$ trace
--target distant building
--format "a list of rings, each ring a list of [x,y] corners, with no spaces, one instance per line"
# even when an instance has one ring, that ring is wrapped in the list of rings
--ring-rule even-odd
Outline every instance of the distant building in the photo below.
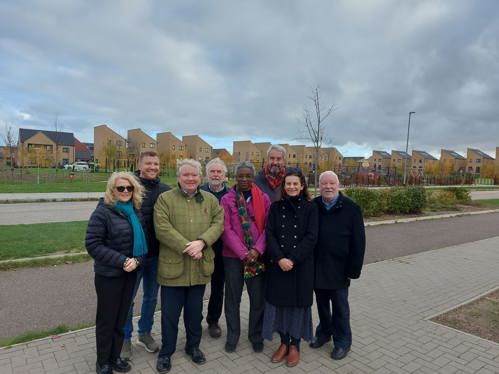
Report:
[[[170,168],[176,168],[176,160],[183,159],[187,158],[187,152],[185,144],[183,142],[170,132],[165,132],[156,134],[157,151],[160,156],[162,166]]]
[[[50,131],[31,129],[24,129],[20,128],[19,133],[16,159],[18,167],[35,167],[33,166],[48,167],[62,166],[65,164],[74,162],[75,158],[75,139],[73,133],[69,132]]]
[[[128,138],[127,140],[128,146],[127,150],[129,161],[137,166],[139,159],[141,153],[147,151],[156,151],[156,140],[151,137],[143,131],[140,128],[128,130],[127,136]]]
[[[466,158],[454,151],[453,150],[441,149],[440,161],[441,167],[445,172],[443,173],[449,175],[453,173],[457,173],[461,174],[466,171],[467,162]]]
[[[372,156],[369,159],[369,166],[371,170],[385,174],[389,174],[391,163],[391,156],[388,152],[377,150],[373,150]]]
[[[81,143],[84,144],[90,152],[91,158],[93,161],[94,159],[94,143],[84,142]]]
[[[227,149],[223,148],[219,149],[213,149],[212,154],[212,159],[217,157],[221,159],[226,165],[229,170],[230,170],[232,165],[234,164],[234,160],[233,157]]]
[[[287,151],[287,165],[293,167],[298,167],[303,168],[305,165],[305,145],[287,145],[286,143],[285,147]]]
[[[201,163],[205,163],[210,160],[212,153],[212,146],[205,141],[197,135],[186,135],[188,136],[183,136],[182,141],[186,147],[188,157],[201,162]]]
[[[467,172],[475,174],[481,177],[489,178],[493,176],[495,167],[495,159],[478,149],[468,148],[467,151]]]
[[[254,144],[248,140],[242,141],[233,141],[233,153],[232,155],[234,163],[238,163],[242,161],[249,161],[253,163],[257,169],[261,166],[262,161],[264,157],[260,149]]]
[[[412,152],[411,164],[412,164],[411,168],[413,172],[416,172],[421,175],[430,170],[433,172],[438,169],[439,160],[430,154],[424,151],[414,150]]]
[[[392,150],[391,155],[391,162],[390,166],[395,169],[397,173],[403,173],[405,165],[407,165],[407,170],[409,170],[411,166],[411,156],[407,153],[403,151],[400,151]]]
[[[95,160],[100,164],[101,168],[105,168],[107,170],[119,168],[127,168],[129,164],[127,150],[127,142],[125,138],[108,127],[106,124],[94,126],[94,152]]]
[[[77,139],[75,137],[75,161],[83,161],[88,162],[92,160],[93,160],[92,153],[86,144],[81,142]]]

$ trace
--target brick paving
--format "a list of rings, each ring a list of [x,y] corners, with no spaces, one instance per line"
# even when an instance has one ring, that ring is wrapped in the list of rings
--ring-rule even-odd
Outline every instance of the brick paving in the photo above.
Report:
[[[177,351],[172,358],[172,373],[332,373],[397,373],[433,373],[445,374],[458,373],[499,374],[499,345],[489,341],[433,323],[429,318],[479,296],[499,286],[499,236],[490,239],[454,246],[366,265],[361,279],[353,282],[351,289],[352,324],[354,341],[350,354],[342,361],[332,361],[329,356],[331,346],[325,346],[315,351],[303,344],[301,362],[296,368],[288,368],[283,364],[270,364],[270,356],[278,344],[278,336],[271,343],[266,341],[264,353],[254,354],[246,337],[244,328],[247,324],[248,301],[245,294],[242,306],[242,338],[235,353],[229,354],[224,352],[224,334],[221,339],[210,339],[205,328],[201,348],[206,354],[208,362],[201,366],[193,365],[183,351],[185,341],[184,330],[180,330]],[[48,338],[0,350],[0,374],[95,373],[95,344],[94,329],[90,328],[56,337]],[[139,347],[134,347],[133,368],[131,373],[151,374],[155,372],[156,355],[147,353]],[[157,314],[153,335],[159,338],[159,314]]]

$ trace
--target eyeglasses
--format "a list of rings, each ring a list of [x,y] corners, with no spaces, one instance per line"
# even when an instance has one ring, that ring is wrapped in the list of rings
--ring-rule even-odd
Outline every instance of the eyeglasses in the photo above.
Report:
[[[125,192],[125,190],[128,192],[133,192],[134,190],[134,186],[130,185],[128,186],[117,186],[116,189],[117,191],[123,193],[121,192]]]

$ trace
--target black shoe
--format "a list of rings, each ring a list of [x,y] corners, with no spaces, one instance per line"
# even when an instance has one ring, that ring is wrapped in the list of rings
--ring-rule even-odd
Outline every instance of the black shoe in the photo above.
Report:
[[[218,323],[210,323],[208,327],[208,329],[209,335],[213,338],[217,338],[221,337],[222,333],[221,329]]]
[[[206,363],[206,359],[204,353],[198,348],[192,348],[192,350],[188,351],[185,352],[189,355],[190,355],[193,362],[199,365]]]
[[[316,349],[322,347],[322,346],[330,341],[330,340],[329,336],[328,338],[318,336],[314,336],[312,339],[312,340],[309,345],[312,348]]]
[[[235,352],[236,348],[236,344],[233,344],[226,342],[225,346],[225,350],[227,353],[231,353]]]
[[[158,356],[157,362],[156,364],[156,368],[159,373],[166,373],[170,371],[171,369],[171,361],[169,356]]]
[[[102,366],[97,363],[96,364],[96,373],[99,374],[112,374],[113,372],[111,366],[112,365],[106,364],[102,365]]]
[[[251,344],[255,353],[259,353],[263,352],[264,346],[263,342],[256,342]]]
[[[334,347],[333,351],[331,353],[331,358],[335,360],[340,360],[346,357],[350,349],[350,347],[345,348],[339,347]]]
[[[131,370],[131,365],[125,360],[124,360],[120,357],[119,357],[111,363],[111,366],[114,371],[123,373],[128,372]]]

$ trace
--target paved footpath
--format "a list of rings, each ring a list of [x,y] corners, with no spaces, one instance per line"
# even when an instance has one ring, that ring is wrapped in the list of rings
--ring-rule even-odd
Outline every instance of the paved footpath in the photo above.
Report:
[[[288,373],[395,373],[439,373],[443,374],[460,373],[499,374],[499,345],[489,341],[433,323],[429,318],[499,287],[499,237],[487,239],[366,265],[360,280],[354,281],[351,290],[352,323],[354,340],[352,350],[345,360],[335,361],[329,359],[330,347],[312,350],[304,343],[302,347],[302,360],[298,366],[291,369],[282,364],[270,364],[270,356],[278,344],[278,337],[272,343],[266,342],[264,354],[254,354],[246,337],[248,298],[244,293],[241,309],[243,331],[241,340],[235,353],[228,354],[223,351],[224,337],[217,340],[210,338],[205,329],[201,347],[209,360],[204,366],[195,366],[184,353],[185,335],[182,327],[179,332],[177,351],[172,358],[172,373]],[[95,339],[93,327],[75,332],[18,345],[0,350],[0,374],[25,373],[29,374],[86,373],[95,373]],[[146,353],[143,349],[134,347],[133,369],[131,373],[155,373],[156,355]],[[159,314],[157,314],[153,335],[159,338]]]

